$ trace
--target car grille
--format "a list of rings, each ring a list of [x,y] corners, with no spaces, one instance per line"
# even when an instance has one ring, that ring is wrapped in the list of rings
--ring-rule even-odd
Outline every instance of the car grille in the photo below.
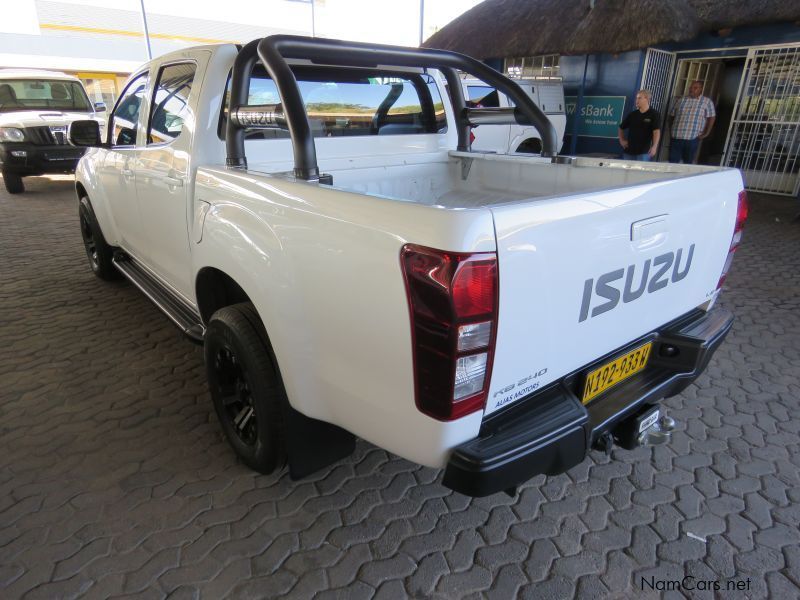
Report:
[[[38,126],[25,128],[26,138],[31,141],[34,145],[67,145],[67,139],[66,126]]]

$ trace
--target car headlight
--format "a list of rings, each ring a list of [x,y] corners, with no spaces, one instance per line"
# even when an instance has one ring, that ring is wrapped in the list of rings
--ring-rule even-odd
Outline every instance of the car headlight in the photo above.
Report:
[[[24,141],[25,137],[24,133],[21,129],[10,127],[0,127],[0,142],[20,142]]]

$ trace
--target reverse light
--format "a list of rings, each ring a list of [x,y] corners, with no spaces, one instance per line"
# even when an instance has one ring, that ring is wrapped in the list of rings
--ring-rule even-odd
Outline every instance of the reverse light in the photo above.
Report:
[[[401,252],[401,262],[405,280],[411,318],[416,405],[421,412],[443,421],[453,420],[484,409],[491,372],[497,323],[498,277],[496,253],[454,253],[413,245],[405,245]]]
[[[717,290],[721,289],[727,277],[728,273],[733,261],[734,253],[741,243],[744,225],[749,213],[749,207],[747,199],[746,191],[742,190],[739,194],[738,199],[736,220],[728,255],[725,263],[717,286]]]
[[[21,129],[12,127],[0,127],[0,142],[21,142],[25,140],[24,132]]]

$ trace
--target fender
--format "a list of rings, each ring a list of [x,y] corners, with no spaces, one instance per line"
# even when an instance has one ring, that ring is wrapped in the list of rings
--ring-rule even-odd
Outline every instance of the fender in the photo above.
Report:
[[[252,301],[269,335],[279,367],[284,374],[290,403],[295,407],[297,398],[304,396],[292,387],[292,377],[285,377],[291,371],[283,366],[290,364],[292,360],[286,353],[287,348],[303,347],[302,328],[293,327],[295,323],[302,322],[303,299],[293,296],[291,259],[284,250],[280,240],[271,226],[256,214],[243,206],[224,201],[216,203],[212,201],[202,224],[202,240],[198,243],[192,242],[193,281],[197,281],[198,275],[203,268],[209,267],[217,269],[230,277],[239,285]],[[202,197],[203,191],[198,184],[198,193]]]
[[[76,186],[79,182],[84,188],[89,198],[98,223],[108,244],[114,246],[120,246],[120,237],[118,227],[110,208],[107,195],[104,188],[99,183],[98,167],[102,165],[105,158],[105,150],[101,148],[89,148],[79,162],[75,172]]]
[[[515,152],[520,145],[529,140],[536,139],[541,142],[541,138],[538,131],[535,127],[526,127],[509,140],[508,152]]]

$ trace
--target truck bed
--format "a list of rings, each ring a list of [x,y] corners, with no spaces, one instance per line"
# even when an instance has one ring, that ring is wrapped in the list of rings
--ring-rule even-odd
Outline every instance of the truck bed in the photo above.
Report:
[[[634,185],[677,179],[720,170],[716,167],[662,163],[643,163],[614,159],[572,158],[569,163],[552,164],[550,160],[528,155],[503,155],[488,153],[450,151],[446,154],[432,153],[392,160],[387,157],[372,157],[381,161],[374,165],[360,157],[330,159],[321,162],[324,172],[333,175],[333,189],[451,209],[468,208],[489,208],[537,198],[542,199],[621,188]],[[275,172],[285,166],[272,163],[262,163],[251,168],[256,171]]]

